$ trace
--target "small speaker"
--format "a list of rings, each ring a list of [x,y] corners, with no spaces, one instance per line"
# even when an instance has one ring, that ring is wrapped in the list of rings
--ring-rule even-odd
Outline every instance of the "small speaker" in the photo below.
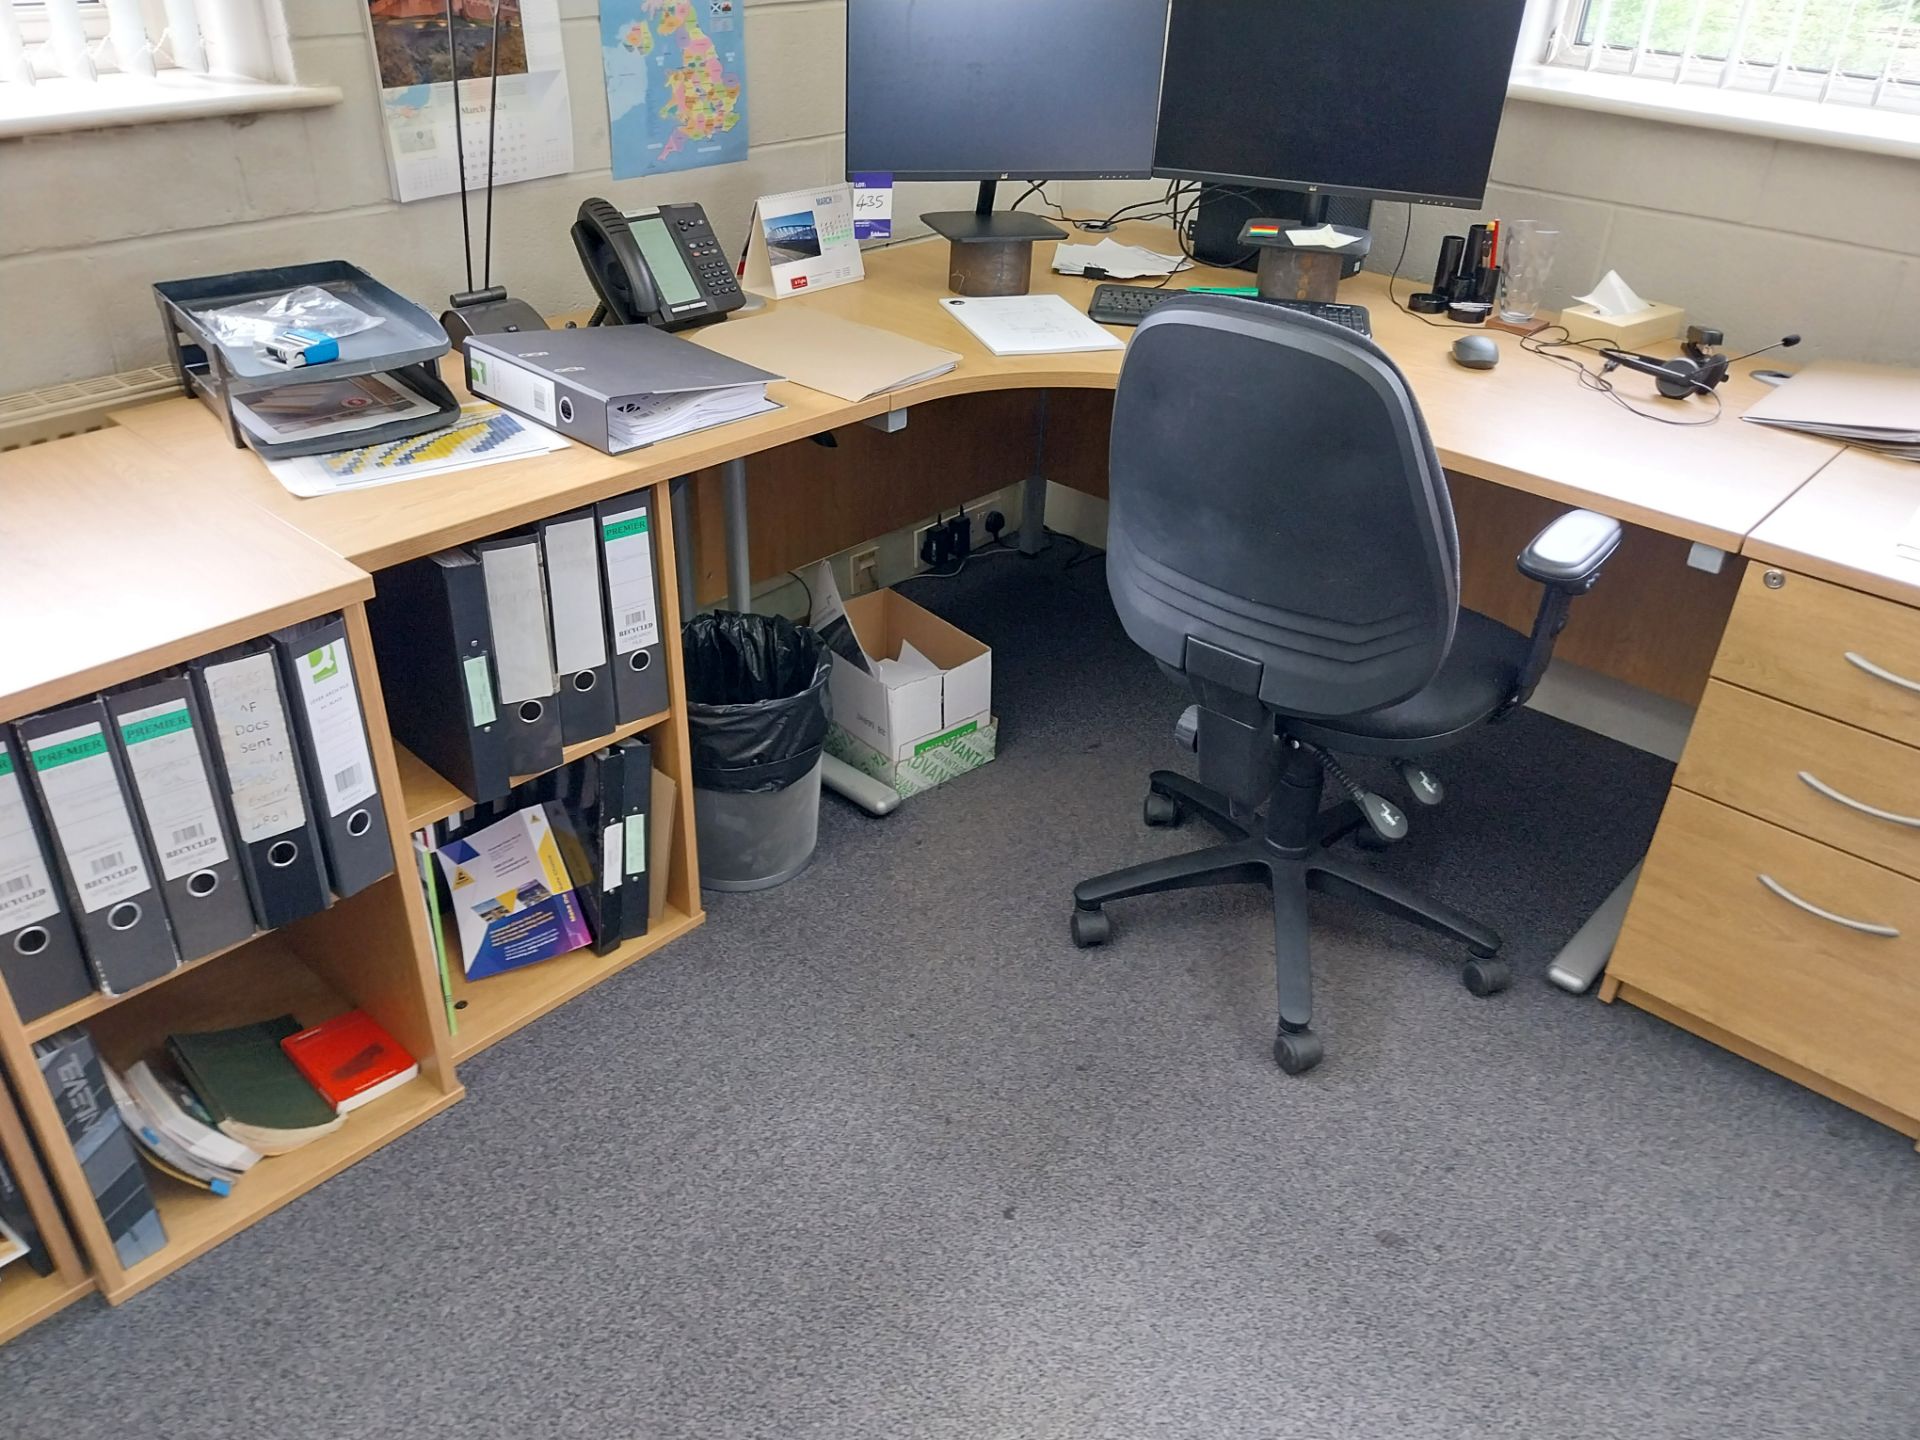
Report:
[[[1307,196],[1298,190],[1246,189],[1203,183],[1190,237],[1190,245],[1195,258],[1206,264],[1255,271],[1258,252],[1240,247],[1237,239],[1245,222],[1256,217],[1298,221],[1304,216]],[[1348,197],[1329,197],[1327,217],[1329,223],[1370,230],[1372,201]],[[1343,263],[1342,279],[1358,273],[1362,261],[1355,259]]]

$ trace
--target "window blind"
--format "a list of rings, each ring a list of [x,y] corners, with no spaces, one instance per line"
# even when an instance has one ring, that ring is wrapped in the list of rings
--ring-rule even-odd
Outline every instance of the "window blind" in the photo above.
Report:
[[[164,70],[185,71],[214,78],[271,82],[279,79],[275,45],[278,18],[266,0],[32,0],[0,0],[0,83],[29,84],[52,78],[91,83],[111,74],[151,77]]]
[[[1752,93],[1768,93],[1820,102],[1920,112],[1920,0],[1558,0],[1546,60],[1551,65]]]

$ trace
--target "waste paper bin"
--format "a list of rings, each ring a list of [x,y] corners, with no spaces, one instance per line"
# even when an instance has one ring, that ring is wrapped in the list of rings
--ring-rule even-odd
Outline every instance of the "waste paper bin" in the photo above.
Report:
[[[817,838],[822,749],[828,726],[826,694],[831,658],[816,632],[782,617],[732,612],[715,612],[694,618],[683,629],[694,806],[702,887],[725,891],[751,891],[779,885],[797,875],[811,859]]]

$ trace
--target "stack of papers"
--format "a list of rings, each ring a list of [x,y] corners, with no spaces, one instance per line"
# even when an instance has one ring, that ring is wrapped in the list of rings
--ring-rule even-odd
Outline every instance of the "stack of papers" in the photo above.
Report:
[[[463,405],[460,419],[451,427],[420,436],[321,455],[266,462],[270,471],[293,496],[309,498],[498,463],[563,449],[570,443],[565,438],[483,401]]]
[[[688,337],[704,348],[781,375],[805,387],[856,402],[887,391],[905,388],[951,371],[960,362],[959,354],[808,308],[781,306],[754,316],[703,327]]]
[[[1743,418],[1753,423],[1794,430],[1851,444],[1910,461],[1920,461],[1920,370],[1823,360],[1809,365],[1748,409]]]
[[[1082,275],[1091,267],[1104,272],[1105,278],[1120,280],[1171,275],[1190,267],[1192,262],[1182,255],[1157,252],[1139,246],[1122,244],[1111,239],[1103,239],[1093,246],[1061,243],[1056,246],[1052,267],[1059,274]]]
[[[765,394],[764,385],[741,385],[712,390],[632,396],[608,407],[607,424],[611,452],[615,453],[668,440],[725,423],[782,408]]]
[[[1123,343],[1058,294],[1031,294],[1018,296],[943,298],[938,302],[996,356],[1123,349]]]
[[[435,413],[440,407],[387,375],[365,375],[345,379],[288,386],[233,399],[232,407],[242,426],[262,442],[276,443],[335,435],[350,437],[353,433],[407,418]]]

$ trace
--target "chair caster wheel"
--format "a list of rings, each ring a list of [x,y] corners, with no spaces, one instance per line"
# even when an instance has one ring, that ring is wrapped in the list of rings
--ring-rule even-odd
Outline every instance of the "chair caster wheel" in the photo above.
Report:
[[[1071,937],[1075,946],[1082,949],[1104,945],[1111,938],[1112,930],[1111,920],[1104,911],[1076,909],[1072,914],[1070,922]]]
[[[1298,1075],[1309,1071],[1320,1063],[1325,1053],[1320,1038],[1309,1031],[1281,1031],[1277,1034],[1274,1046],[1274,1059],[1279,1068],[1288,1075]]]
[[[1145,798],[1143,805],[1143,821],[1149,827],[1174,827],[1179,825],[1184,817],[1180,805],[1170,796],[1150,791]]]
[[[1511,969],[1505,961],[1490,957],[1471,959],[1462,971],[1462,982],[1473,995],[1480,997],[1491,996],[1507,989],[1512,983]]]

